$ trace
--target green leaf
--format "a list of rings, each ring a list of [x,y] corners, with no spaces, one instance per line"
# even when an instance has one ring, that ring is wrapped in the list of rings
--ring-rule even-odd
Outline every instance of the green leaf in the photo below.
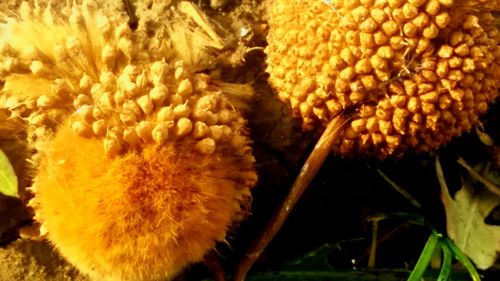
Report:
[[[14,170],[8,158],[2,150],[0,150],[0,193],[9,196],[17,197],[18,188],[18,184],[16,175]]]

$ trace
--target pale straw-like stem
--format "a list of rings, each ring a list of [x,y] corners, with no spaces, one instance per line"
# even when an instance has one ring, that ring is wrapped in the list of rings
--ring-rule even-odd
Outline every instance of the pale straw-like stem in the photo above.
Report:
[[[237,266],[233,281],[243,281],[246,275],[249,270],[281,228],[291,212],[293,208],[313,179],[329,154],[331,150],[332,144],[344,127],[352,117],[352,115],[344,114],[340,114],[330,122],[321,136],[307,160],[303,166],[289,193],[281,205],[267,225],[261,235],[250,248],[243,257],[241,261]]]

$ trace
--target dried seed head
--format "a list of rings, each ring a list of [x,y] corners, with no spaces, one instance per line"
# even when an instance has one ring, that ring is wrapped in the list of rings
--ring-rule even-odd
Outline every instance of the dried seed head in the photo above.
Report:
[[[347,125],[338,143],[333,147],[334,152],[345,155],[364,154],[384,158],[391,155],[398,156],[409,150],[420,152],[435,148],[472,127],[472,123],[498,95],[499,77],[493,77],[491,70],[499,68],[500,52],[496,46],[498,32],[491,14],[492,8],[486,5],[473,11],[456,1],[442,0],[333,1],[330,8],[320,1],[306,0],[291,0],[272,4],[268,42],[266,49],[269,79],[281,99],[290,105],[295,114],[302,117],[303,129],[310,130],[325,125],[335,116],[351,106],[363,106],[362,112]],[[204,114],[195,107],[193,116],[200,116]],[[299,19],[293,11],[304,11]],[[467,100],[461,92],[470,94]]]
[[[241,207],[249,204],[249,189],[256,180],[245,122],[239,111],[248,96],[248,86],[214,81],[210,75],[197,73],[199,65],[213,69],[212,59],[199,64],[189,56],[212,57],[205,50],[204,42],[190,42],[198,39],[199,20],[188,16],[181,21],[141,15],[138,8],[139,21],[147,20],[133,33],[117,11],[107,10],[110,5],[98,6],[93,1],[83,0],[82,4],[71,3],[60,11],[22,2],[19,17],[3,15],[0,31],[0,44],[0,74],[6,85],[0,93],[0,101],[11,95],[17,98],[5,102],[12,112],[26,118],[29,147],[36,153],[30,160],[37,169],[34,181],[38,189],[33,205],[37,209],[36,218],[48,232],[48,238],[68,260],[84,272],[91,273],[93,279],[122,279],[133,280],[170,279],[188,264],[200,261],[216,242],[224,239],[229,226],[247,212]],[[143,257],[142,262],[153,265],[141,271],[136,255]],[[100,212],[102,202],[114,198],[106,212]],[[197,237],[192,235],[199,226],[210,230]],[[179,209],[190,209],[188,217],[175,214]],[[145,237],[144,247],[138,247],[135,237]],[[98,225],[92,227],[77,218],[86,218]],[[319,99],[309,98],[307,103],[317,107]],[[170,257],[157,263],[160,251]],[[204,21],[203,31],[213,31],[209,23]],[[384,15],[373,13],[374,20],[382,21]],[[72,220],[72,228],[58,227]],[[117,239],[124,243],[110,243],[108,238]],[[371,18],[364,10],[363,22]],[[126,206],[121,203],[131,200],[137,202]],[[361,51],[353,49],[351,53],[358,57]],[[319,52],[325,56],[329,50],[322,48]],[[318,107],[313,111],[326,116]],[[132,272],[123,268],[139,268]],[[62,187],[54,192],[53,185]],[[180,3],[185,8],[193,4]],[[168,13],[178,18],[178,12]],[[187,206],[196,201],[202,204]],[[161,211],[152,210],[160,205]],[[157,13],[154,8],[147,13]],[[52,212],[52,207],[62,211]]]

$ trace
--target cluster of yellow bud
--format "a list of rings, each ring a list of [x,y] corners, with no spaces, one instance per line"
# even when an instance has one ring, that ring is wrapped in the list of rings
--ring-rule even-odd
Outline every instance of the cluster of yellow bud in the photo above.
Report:
[[[151,63],[150,68],[139,73],[138,68],[128,64],[118,77],[111,72],[102,72],[99,82],[91,84],[89,77],[85,75],[80,81],[81,93],[74,99],[75,112],[71,119],[73,131],[84,137],[103,137],[106,151],[111,155],[116,155],[127,148],[139,146],[149,143],[161,145],[168,141],[178,141],[184,138],[191,139],[196,142],[195,146],[204,154],[210,154],[214,152],[217,143],[226,142],[231,143],[236,150],[242,149],[241,137],[245,123],[242,117],[231,105],[220,89],[211,84],[209,75],[189,73],[182,61],[176,61],[169,65],[164,60]]]

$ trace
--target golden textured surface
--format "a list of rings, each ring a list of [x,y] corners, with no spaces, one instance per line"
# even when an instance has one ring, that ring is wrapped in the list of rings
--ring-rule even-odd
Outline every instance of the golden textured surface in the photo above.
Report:
[[[177,18],[172,24],[163,18],[152,25],[152,11],[140,22],[137,31],[131,30],[123,13],[108,11],[90,0],[82,3],[59,7],[32,5],[24,2],[20,5],[19,16],[2,16],[0,23],[0,75],[6,81],[0,96],[0,107],[8,110],[10,117],[24,120],[31,157],[30,161],[37,170],[32,189],[35,195],[30,204],[36,211],[35,219],[42,224],[41,231],[71,263],[83,272],[99,280],[160,280],[173,277],[188,264],[201,261],[206,253],[215,247],[216,241],[223,241],[229,228],[247,214],[251,188],[257,180],[246,124],[238,107],[253,93],[248,87],[217,81],[198,70],[205,64],[214,34],[207,34],[210,25],[196,26],[205,20],[191,4],[181,1],[180,6],[198,18],[193,21],[188,16],[181,21],[179,11],[164,14]],[[167,5],[153,6],[165,12]]]
[[[255,183],[255,172],[249,168],[253,163],[252,159],[243,160],[234,156],[232,149],[226,145],[217,149],[210,155],[200,154],[195,146],[169,142],[160,147],[152,143],[147,145],[141,150],[131,150],[119,157],[108,158],[101,143],[91,138],[82,138],[73,133],[69,127],[63,127],[48,145],[41,160],[41,164],[34,188],[37,194],[31,202],[37,209],[35,219],[42,222],[47,237],[67,260],[72,263],[82,272],[97,280],[138,281],[170,279],[191,263],[202,261],[206,253],[215,247],[216,241],[224,241],[229,227],[246,215],[248,201],[251,195],[248,187]]]
[[[497,96],[500,76],[500,58],[499,35],[492,12],[499,9],[498,1],[432,0],[351,0],[343,1],[295,0],[286,1],[274,0],[270,20],[269,44],[266,49],[269,79],[281,99],[289,104],[295,114],[302,117],[304,129],[309,130],[324,126],[330,119],[351,106],[358,107],[359,114],[349,124],[334,146],[332,151],[341,155],[372,155],[382,158],[389,156],[398,156],[407,151],[424,152],[434,149],[469,130]]]

